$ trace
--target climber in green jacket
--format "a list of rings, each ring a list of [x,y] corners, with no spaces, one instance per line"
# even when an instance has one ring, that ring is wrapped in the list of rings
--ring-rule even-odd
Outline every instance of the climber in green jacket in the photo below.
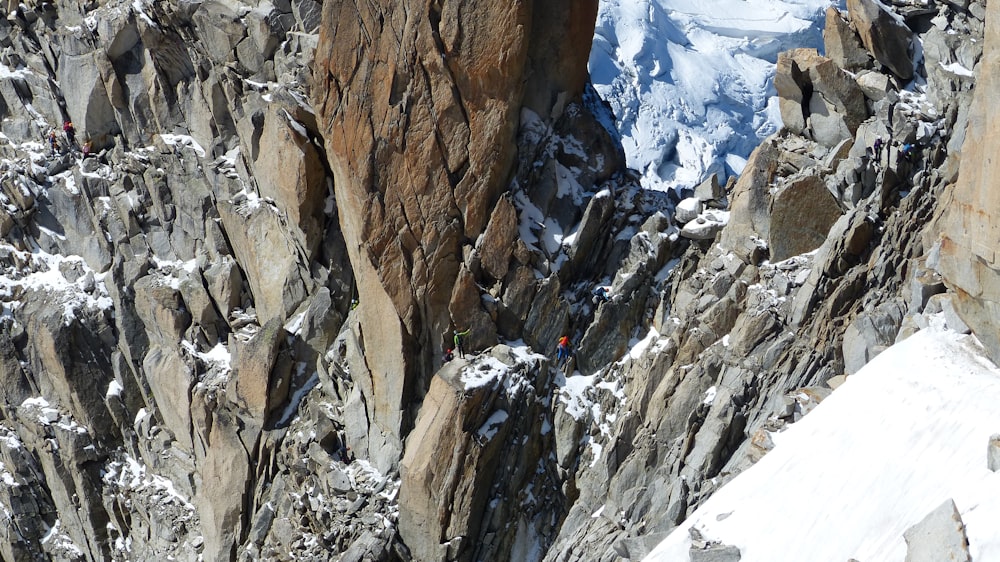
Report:
[[[464,346],[464,337],[470,334],[471,328],[464,331],[460,331],[456,330],[453,331],[454,337],[454,348],[458,353],[459,357],[464,358],[465,351]]]

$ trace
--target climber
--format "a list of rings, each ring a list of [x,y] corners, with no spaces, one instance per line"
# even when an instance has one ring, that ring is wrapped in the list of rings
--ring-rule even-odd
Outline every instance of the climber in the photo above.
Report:
[[[558,340],[557,351],[557,365],[560,369],[565,365],[569,358],[569,346],[570,344],[568,336],[564,335]]]
[[[906,161],[911,161],[913,156],[914,150],[914,145],[909,143],[904,143],[901,148],[901,154]]]
[[[451,348],[447,348],[444,353],[443,356],[443,362],[447,363],[454,359],[454,354]]]
[[[59,148],[58,142],[54,128],[49,134],[48,139],[50,146],[50,152],[52,156],[55,156]]]
[[[883,141],[881,137],[877,137],[874,142],[871,148],[871,156],[877,164],[881,162],[881,154],[883,146]]]
[[[592,291],[593,296],[592,300],[595,305],[609,301],[609,296],[608,287],[604,286],[599,286]]]
[[[464,338],[470,334],[471,328],[464,331],[460,331],[456,330],[453,331],[454,337],[454,349],[458,351],[459,357],[464,358],[465,355]]]
[[[88,157],[92,150],[92,141],[89,139],[85,141],[85,142],[82,148],[82,155],[84,159]]]
[[[75,129],[71,121],[65,121],[63,125],[63,130],[66,136],[68,146],[72,147],[76,145],[75,134]]]

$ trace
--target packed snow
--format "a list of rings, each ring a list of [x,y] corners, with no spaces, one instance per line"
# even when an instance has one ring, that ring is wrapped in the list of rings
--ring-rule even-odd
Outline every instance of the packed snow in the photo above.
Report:
[[[707,540],[740,547],[744,562],[822,560],[903,561],[907,554],[903,533],[950,497],[954,500],[965,523],[972,560],[1000,560],[1000,475],[987,469],[987,446],[991,435],[1000,431],[1000,370],[986,359],[975,338],[931,327],[888,349],[848,380],[810,414],[784,432],[771,435],[777,446],[755,465],[720,489],[646,558],[646,562],[671,562],[688,559],[691,526]]]
[[[750,152],[767,136],[781,127],[772,82],[777,53],[790,48],[807,47],[823,48],[821,32],[825,8],[835,3],[830,0],[721,0],[697,3],[691,0],[601,0],[589,66],[595,90],[613,107],[629,166],[641,172],[644,188],[661,189],[692,187],[714,172],[720,174],[720,182],[741,171]]]

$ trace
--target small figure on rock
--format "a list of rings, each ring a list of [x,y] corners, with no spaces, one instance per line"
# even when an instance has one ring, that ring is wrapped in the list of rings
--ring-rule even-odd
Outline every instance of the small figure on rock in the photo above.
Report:
[[[569,358],[570,352],[569,348],[570,342],[568,336],[564,335],[559,338],[557,346],[557,367],[563,368]]]
[[[881,156],[884,145],[883,141],[881,137],[877,137],[874,142],[870,149],[870,157],[878,165],[881,161]]]
[[[74,146],[76,144],[75,135],[75,128],[72,122],[67,120],[63,125],[63,130],[66,136],[66,138],[70,147]]]
[[[444,353],[443,356],[443,362],[445,363],[449,362],[454,359],[454,354],[451,348],[447,348]]]
[[[352,300],[350,304],[350,310],[352,310],[352,311],[356,309],[359,303],[358,299],[356,298]]]
[[[608,287],[604,286],[599,286],[592,291],[593,296],[592,300],[595,305],[599,305],[600,303],[604,303],[609,301],[609,296]]]
[[[48,140],[50,145],[50,155],[55,156],[59,149],[58,141],[56,136],[56,132],[54,129],[49,132]]]
[[[85,141],[85,142],[82,148],[82,155],[84,159],[88,157],[92,150],[92,141],[89,139]]]
[[[901,154],[903,158],[907,161],[912,161],[914,153],[914,145],[910,143],[906,143],[901,146]]]
[[[459,357],[464,358],[465,355],[464,338],[470,334],[471,328],[464,331],[460,331],[456,330],[453,331],[454,338],[454,347],[458,352]]]

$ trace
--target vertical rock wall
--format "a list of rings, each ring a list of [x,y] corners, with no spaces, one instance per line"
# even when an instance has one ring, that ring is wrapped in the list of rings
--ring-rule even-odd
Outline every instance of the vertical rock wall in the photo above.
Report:
[[[1000,111],[998,107],[1000,87],[1000,3],[987,3],[984,53],[979,63],[975,97],[969,112],[965,143],[962,149],[961,167],[957,183],[946,195],[947,204],[940,222],[940,271],[948,285],[956,290],[955,306],[962,318],[985,345],[995,361],[1000,361],[1000,333],[996,328],[996,320],[1000,315],[1000,194],[996,184],[997,170],[1000,165]]]
[[[483,316],[476,285],[468,274],[467,251],[487,227],[491,212],[511,178],[517,151],[515,141],[523,103],[547,119],[580,94],[586,79],[586,61],[596,13],[596,1],[579,2],[353,2],[326,2],[317,54],[315,103],[334,178],[341,223],[356,274],[365,362],[354,375],[371,378],[363,406],[371,425],[368,448],[384,450],[380,464],[386,466],[399,456],[402,438],[414,425],[412,405],[426,392],[442,346],[449,341],[452,329],[468,329],[475,318]],[[488,321],[479,320],[472,346],[495,343]],[[461,273],[467,281],[456,286]]]

